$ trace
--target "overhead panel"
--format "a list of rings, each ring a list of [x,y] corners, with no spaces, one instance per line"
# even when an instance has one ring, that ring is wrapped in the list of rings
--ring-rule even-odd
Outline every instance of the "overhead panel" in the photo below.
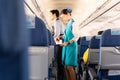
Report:
[[[82,27],[84,27],[90,23],[92,23],[92,21],[94,21],[98,18],[102,16],[102,15],[110,10],[112,10],[110,9],[116,5],[116,4],[120,2],[120,0],[109,0],[105,3],[103,4],[105,5],[103,5],[99,8],[93,13],[85,20],[79,25]]]
[[[51,9],[58,9],[60,11],[65,8],[72,8],[73,10],[73,11],[72,15],[76,22],[79,23],[83,23],[84,19],[85,20],[95,11],[102,5],[104,4],[102,3],[104,3],[108,0],[24,0],[27,2],[37,15],[39,17],[43,20],[49,29],[51,29],[51,21],[50,17],[49,12]],[[80,25],[79,27],[81,27]]]
[[[87,29],[89,34],[87,35],[93,35],[97,34],[98,31],[101,30],[111,29],[116,28],[120,28],[120,21],[119,23],[120,19],[120,0],[115,0],[117,1],[114,0],[110,2],[108,3],[110,4],[108,4],[102,8],[100,9],[100,13],[99,11],[88,19],[88,21],[86,20],[85,24],[84,22],[85,27],[84,25],[83,28],[80,29],[83,30]],[[90,22],[90,18],[92,20],[93,18],[93,21]],[[100,15],[101,14],[103,15]],[[100,17],[97,17],[98,16]],[[86,24],[88,25],[85,25]]]
[[[49,14],[49,11],[52,9],[58,9],[60,11],[65,8],[72,8],[73,10],[73,11],[72,15],[76,22],[81,23],[83,21],[92,13],[98,8],[106,1],[108,0],[36,0],[39,5],[41,8],[42,12],[44,15],[49,25],[50,26],[51,26],[51,22]]]

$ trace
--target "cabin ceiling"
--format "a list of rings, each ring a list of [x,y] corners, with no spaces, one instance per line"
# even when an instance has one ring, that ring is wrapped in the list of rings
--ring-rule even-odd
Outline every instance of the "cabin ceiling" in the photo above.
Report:
[[[84,34],[85,36],[92,35],[96,35],[98,31],[103,30],[103,31],[107,29],[112,29],[116,28],[120,29],[120,0],[114,0],[110,1],[107,5],[102,7],[103,8],[97,11],[96,12],[96,13],[90,16],[91,17],[86,20],[85,21],[84,23],[79,26],[83,27],[80,29],[83,31],[87,29],[86,34]]]
[[[78,22],[80,24],[79,27],[80,30],[79,31],[83,33],[79,33],[83,36],[95,35],[96,34],[98,30],[105,30],[102,27],[106,25],[111,25],[109,24],[116,25],[114,24],[119,23],[120,19],[119,18],[119,14],[117,17],[117,13],[118,15],[120,11],[120,6],[118,6],[105,13],[104,14],[104,15],[99,16],[100,14],[104,12],[116,3],[120,1],[120,0],[25,0],[25,2],[29,4],[30,8],[34,11],[36,16],[40,17],[45,23],[47,27],[47,28],[51,30],[51,22],[49,14],[49,11],[52,9],[58,9],[60,11],[65,8],[72,8],[73,10],[73,11],[72,15],[76,22]],[[95,26],[98,25],[99,25],[99,28]],[[100,16],[97,18],[95,17]]]
[[[98,8],[105,2],[108,0],[25,0],[27,4],[28,3],[29,4],[31,8],[35,11],[36,15],[43,19],[43,17],[45,22],[46,20],[46,22],[49,26],[50,28],[51,24],[50,26],[51,22],[50,24],[51,20],[50,22],[49,11],[52,9],[58,9],[60,11],[65,8],[72,8],[73,10],[73,14],[72,12],[73,17],[75,20],[76,21],[79,23],[80,23],[84,20],[93,12]]]
[[[51,26],[50,23],[51,21],[49,17],[49,11],[52,9],[58,9],[60,11],[65,8],[72,8],[73,12],[72,15],[76,22],[81,23],[83,22],[81,21],[83,21],[92,13],[98,8],[105,2],[108,0],[35,0],[39,3],[42,1],[43,4],[39,5],[43,10],[43,14],[44,14],[49,25]]]

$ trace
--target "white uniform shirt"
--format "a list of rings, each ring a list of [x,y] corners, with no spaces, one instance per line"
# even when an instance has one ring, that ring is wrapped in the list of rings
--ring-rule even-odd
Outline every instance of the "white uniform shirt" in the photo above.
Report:
[[[56,19],[54,22],[54,37],[60,36],[60,34],[64,34],[64,27],[59,19]]]
[[[72,25],[72,32],[74,36],[72,39],[72,40],[77,41],[79,39],[78,26],[78,25],[75,21]]]

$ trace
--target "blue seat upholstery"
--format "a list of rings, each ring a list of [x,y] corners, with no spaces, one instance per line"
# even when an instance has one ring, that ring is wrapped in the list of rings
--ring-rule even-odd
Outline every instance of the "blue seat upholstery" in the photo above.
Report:
[[[79,51],[80,49],[79,55],[78,59],[79,58],[78,72],[78,76],[80,80],[80,76],[83,76],[83,73],[85,65],[83,65],[83,59],[82,58],[84,53],[89,46],[89,42],[91,38],[90,36],[86,37],[82,37],[80,40],[80,47]]]
[[[48,46],[49,45],[49,41],[48,37],[49,39],[48,32],[48,31],[44,23],[40,18],[36,17],[35,20],[35,28],[31,28],[31,45],[34,46]]]
[[[82,37],[80,41],[80,55],[78,56],[83,57],[83,55],[86,49],[88,48],[90,39],[92,38],[90,37]]]
[[[101,46],[105,47],[109,46],[108,47],[120,46],[120,39],[119,34],[120,36],[119,30],[112,30],[108,29],[110,30],[106,30],[102,36]]]
[[[100,45],[100,40],[101,36],[93,36],[90,42],[89,49],[89,54],[88,63],[91,64],[98,64],[98,61],[99,57],[98,57]]]
[[[47,78],[48,78],[49,73],[49,69],[48,68],[50,65],[52,61],[52,59],[54,56],[54,45],[53,47],[54,43],[54,40],[52,35],[48,29],[46,28],[45,24],[40,18],[36,17],[35,20],[35,28],[31,28],[30,31],[31,29],[31,40],[32,38],[31,43],[32,43],[29,49],[30,49],[30,55],[31,53],[30,58],[30,67],[31,65],[30,71],[31,71],[30,75],[30,79],[32,80],[36,79],[37,76],[37,79],[41,79],[43,80]],[[44,74],[43,72],[44,70]]]
[[[49,45],[55,45],[55,42],[53,37],[50,31],[48,29],[48,33],[49,41]]]
[[[89,45],[90,49],[99,49],[100,47],[100,40],[101,36],[97,35],[99,36],[93,36],[90,42],[90,47]]]
[[[97,77],[98,79],[97,74],[93,74],[93,72],[97,73],[97,69],[99,58],[99,52],[100,44],[100,40],[101,36],[93,36],[90,42],[89,48],[88,61],[88,70],[87,70],[91,79],[94,80],[92,79],[97,79]],[[92,75],[91,76],[91,74],[92,74]],[[88,78],[89,78],[89,77],[88,76]]]
[[[120,52],[119,50],[120,46],[119,48],[120,44],[120,30],[114,30],[108,29],[110,30],[106,30],[102,35],[102,37],[100,41],[100,48],[99,63],[99,68],[98,72],[100,77],[99,76],[99,80],[105,79],[112,80],[120,80],[120,75],[108,75],[109,71],[112,70],[120,70],[120,56],[119,52]]]
[[[29,80],[28,71],[28,55],[27,48],[29,43],[28,38],[28,34],[25,25],[25,20],[24,7],[23,0],[0,0],[0,80]]]

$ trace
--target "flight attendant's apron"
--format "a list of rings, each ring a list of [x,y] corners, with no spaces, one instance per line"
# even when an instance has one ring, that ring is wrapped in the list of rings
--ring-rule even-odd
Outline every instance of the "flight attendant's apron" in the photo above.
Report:
[[[74,41],[74,42],[68,45],[63,47],[62,52],[62,61],[65,66],[77,66],[78,62],[77,64],[78,60],[78,45],[76,41]],[[66,28],[64,34],[64,42],[67,42],[73,38],[74,36],[72,32],[72,25],[74,21],[72,18],[66,25]]]

